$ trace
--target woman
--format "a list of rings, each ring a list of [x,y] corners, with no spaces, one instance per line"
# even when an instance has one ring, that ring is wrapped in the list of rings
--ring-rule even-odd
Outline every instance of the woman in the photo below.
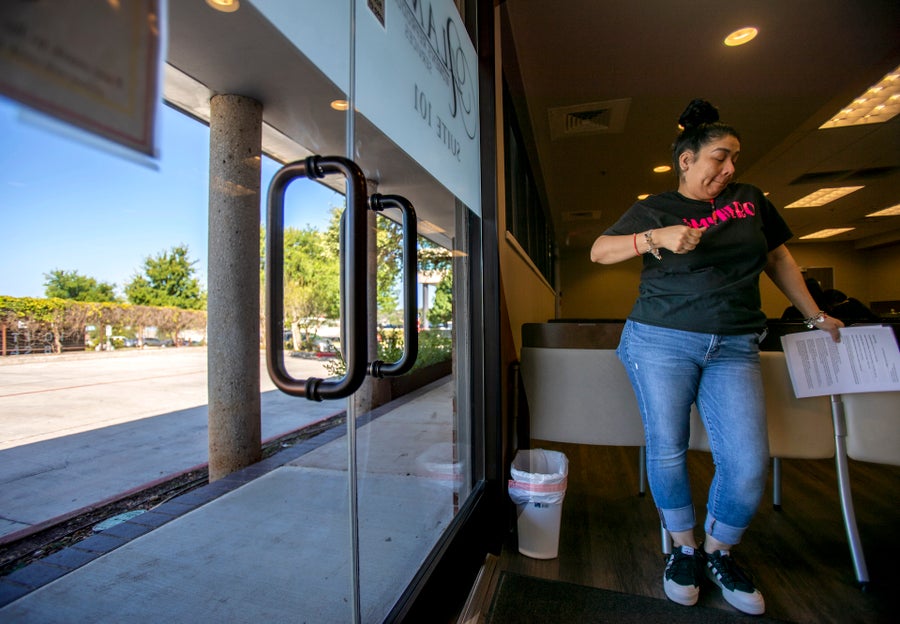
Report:
[[[735,129],[718,121],[718,111],[708,102],[694,99],[680,117],[681,132],[673,146],[673,163],[678,176],[678,190],[655,195],[635,204],[593,243],[590,260],[603,264],[619,263],[637,255],[644,257],[639,296],[626,323],[617,352],[629,374],[641,412],[645,430],[649,485],[664,525],[674,540],[664,574],[664,589],[669,599],[684,605],[696,604],[704,572],[721,590],[727,602],[751,615],[765,612],[764,598],[730,555],[731,546],[738,544],[757,508],[765,486],[769,454],[758,346],[767,316],[760,310],[759,275],[763,270],[805,316],[807,326],[827,331],[836,342],[843,323],[823,313],[807,290],[799,268],[784,244],[793,234],[759,188],[732,182],[741,142]],[[709,492],[702,550],[694,535],[695,519],[686,463],[691,405],[695,402],[709,436],[716,471]]]

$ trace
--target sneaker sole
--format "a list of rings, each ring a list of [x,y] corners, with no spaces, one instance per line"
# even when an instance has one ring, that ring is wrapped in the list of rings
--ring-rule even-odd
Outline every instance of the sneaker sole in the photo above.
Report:
[[[664,590],[666,595],[671,601],[684,606],[693,606],[698,602],[699,594],[699,588],[681,586],[674,583],[667,583],[664,578]]]
[[[742,592],[738,593],[727,589],[722,586],[717,578],[709,571],[707,571],[707,576],[715,585],[721,589],[722,596],[731,606],[744,613],[751,615],[762,615],[765,611],[765,604],[762,595],[757,591],[753,594]],[[751,598],[757,595],[759,599]],[[747,602],[747,599],[752,599],[752,602]],[[748,598],[743,598],[742,594]]]

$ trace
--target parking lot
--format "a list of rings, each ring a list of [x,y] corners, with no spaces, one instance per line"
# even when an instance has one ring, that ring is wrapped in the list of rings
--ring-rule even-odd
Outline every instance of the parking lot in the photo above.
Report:
[[[82,353],[58,356],[17,356],[0,358],[0,538],[208,462],[207,417],[207,353],[204,347],[189,347]],[[344,410],[344,401],[318,403],[282,395],[270,382],[261,356],[262,440],[278,437]],[[288,358],[288,368],[295,377],[328,376],[320,359]]]

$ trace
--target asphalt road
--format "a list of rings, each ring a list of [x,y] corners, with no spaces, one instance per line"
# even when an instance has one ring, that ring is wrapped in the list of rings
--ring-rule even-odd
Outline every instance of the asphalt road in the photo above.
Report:
[[[204,347],[151,349],[53,356],[13,356],[0,358],[0,538],[169,476],[208,462],[207,353]],[[344,401],[313,402],[284,395],[270,381],[261,356],[262,440],[278,437],[344,410]],[[287,364],[290,373],[297,378],[329,376],[320,360],[289,358]]]

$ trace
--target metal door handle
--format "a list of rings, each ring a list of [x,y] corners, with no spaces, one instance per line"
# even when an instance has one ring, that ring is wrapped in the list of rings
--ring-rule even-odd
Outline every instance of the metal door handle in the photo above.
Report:
[[[414,208],[409,200],[399,195],[383,195],[375,193],[369,199],[369,208],[377,212],[389,208],[398,208],[402,214],[403,244],[403,288],[404,322],[403,336],[404,344],[402,356],[396,362],[386,363],[380,360],[376,360],[368,364],[368,373],[373,377],[378,378],[401,375],[411,370],[416,361],[418,350],[418,333],[416,325],[417,295],[417,222]]]
[[[366,376],[367,345],[366,324],[366,255],[360,251],[366,248],[366,203],[367,189],[364,174],[352,160],[336,156],[312,156],[304,160],[284,165],[274,176],[269,186],[267,203],[266,258],[265,268],[266,288],[266,356],[268,372],[276,387],[288,394],[317,401],[348,397],[360,387]],[[284,240],[284,194],[289,183],[298,178],[320,179],[331,173],[341,173],[346,179],[346,236],[342,251],[342,266],[349,272],[341,303],[345,334],[342,338],[342,348],[346,366],[345,376],[335,380],[312,377],[302,380],[294,378],[286,371],[283,354]]]

